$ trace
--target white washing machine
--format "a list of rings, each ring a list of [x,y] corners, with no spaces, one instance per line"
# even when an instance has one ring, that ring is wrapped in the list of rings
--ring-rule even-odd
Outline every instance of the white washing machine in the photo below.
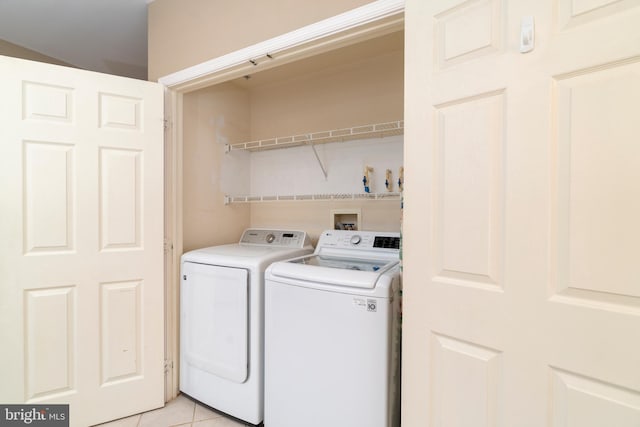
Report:
[[[399,405],[400,299],[399,248],[400,238],[398,233],[367,232],[331,230],[322,233],[313,255],[272,263],[265,274],[265,427],[398,427],[400,419]]]
[[[264,271],[271,262],[311,253],[313,249],[304,231],[248,229],[243,234],[239,243],[205,248],[184,253],[181,260],[180,317],[180,391],[220,411],[252,424],[263,422],[264,404],[263,386],[264,382]]]

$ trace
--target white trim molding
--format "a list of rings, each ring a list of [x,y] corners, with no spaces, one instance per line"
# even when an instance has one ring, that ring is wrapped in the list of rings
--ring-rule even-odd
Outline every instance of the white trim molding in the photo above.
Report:
[[[236,51],[184,69],[160,78],[159,82],[167,87],[184,93],[246,74],[250,71],[255,72],[257,67],[263,70],[330,49],[401,29],[404,25],[404,8],[405,0],[378,0],[363,6]]]

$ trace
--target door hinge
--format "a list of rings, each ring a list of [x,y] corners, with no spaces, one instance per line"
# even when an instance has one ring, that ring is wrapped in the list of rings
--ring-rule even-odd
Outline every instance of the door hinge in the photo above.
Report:
[[[164,372],[167,373],[173,370],[173,361],[171,360],[165,360],[164,363]]]
[[[169,119],[165,118],[164,117],[163,122],[164,130],[167,131],[170,127],[171,123]]]
[[[173,249],[173,245],[172,241],[168,239],[164,239],[163,246],[165,254],[166,253],[171,252]]]

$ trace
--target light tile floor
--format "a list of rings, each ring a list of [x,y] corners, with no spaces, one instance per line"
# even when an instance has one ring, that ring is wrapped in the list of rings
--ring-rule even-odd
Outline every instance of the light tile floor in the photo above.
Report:
[[[99,425],[99,427],[200,427],[239,427],[248,425],[215,412],[183,395],[179,395],[177,398],[169,402],[162,408]]]

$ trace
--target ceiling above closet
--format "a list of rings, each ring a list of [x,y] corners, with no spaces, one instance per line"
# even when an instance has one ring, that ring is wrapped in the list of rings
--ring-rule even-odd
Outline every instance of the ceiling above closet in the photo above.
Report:
[[[329,68],[336,67],[346,63],[353,64],[357,62],[366,60],[372,57],[395,51],[402,51],[404,47],[404,31],[398,31],[386,35],[313,56],[278,67],[273,68],[233,80],[235,84],[248,89],[258,86],[284,81],[313,73]]]

